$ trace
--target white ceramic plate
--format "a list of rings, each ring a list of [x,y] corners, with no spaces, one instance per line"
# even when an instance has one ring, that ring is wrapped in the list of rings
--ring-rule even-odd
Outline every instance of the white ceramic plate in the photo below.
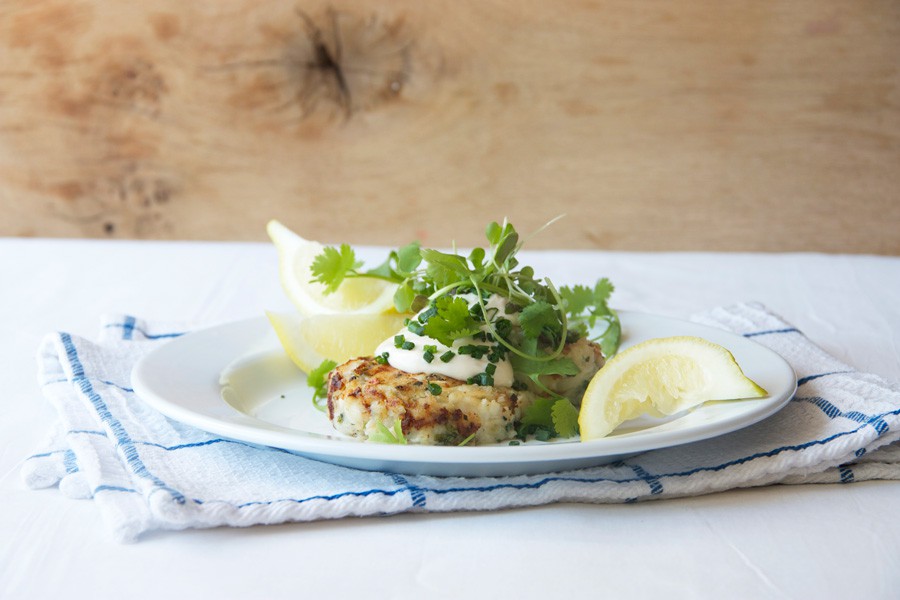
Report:
[[[457,447],[398,445],[359,442],[334,431],[324,414],[313,408],[304,375],[288,360],[264,316],[189,333],[157,348],[137,363],[132,373],[133,388],[141,398],[168,417],[227,438],[294,451],[310,458],[360,469],[446,476],[476,476],[530,474],[586,467],[610,462],[645,451],[706,439],[746,427],[776,412],[790,400],[796,388],[796,376],[788,363],[773,351],[747,338],[690,322],[638,313],[620,312],[623,328],[622,349],[651,338],[679,335],[698,335],[728,348],[749,377],[771,393],[766,398],[706,404],[686,413],[663,419],[640,418],[624,424],[606,438],[583,443],[576,440]]]

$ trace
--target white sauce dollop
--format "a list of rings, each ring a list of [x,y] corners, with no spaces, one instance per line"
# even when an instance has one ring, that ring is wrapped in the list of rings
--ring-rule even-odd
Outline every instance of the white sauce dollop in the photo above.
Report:
[[[415,334],[404,327],[397,334],[403,335],[405,340],[414,344],[414,348],[407,350],[396,347],[393,336],[382,342],[375,351],[376,356],[388,353],[388,364],[406,373],[419,373],[438,374],[465,381],[484,372],[490,363],[487,355],[480,358],[458,353],[459,347],[467,345],[487,345],[471,337],[458,339],[449,347],[432,338]],[[497,362],[493,377],[494,385],[508,387],[513,384],[513,369],[509,360],[505,358]],[[486,304],[489,316],[495,312],[491,309],[497,308],[497,314],[514,322],[517,315],[508,315],[504,314],[506,304],[505,299],[493,295]],[[431,362],[427,362],[424,357],[424,349],[426,345],[435,346],[437,350]],[[442,361],[440,357],[449,350],[453,351],[454,355],[448,362]],[[470,304],[476,301],[475,295],[467,295],[458,296],[466,299]]]

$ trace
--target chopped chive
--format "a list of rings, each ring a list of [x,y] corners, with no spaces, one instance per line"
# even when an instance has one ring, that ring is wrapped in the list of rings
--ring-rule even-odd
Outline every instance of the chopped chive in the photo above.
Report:
[[[424,326],[417,321],[410,321],[407,325],[407,329],[412,333],[418,335],[422,335],[424,332]]]
[[[405,337],[402,335],[395,335],[394,338],[394,346],[397,348],[401,348],[405,342]]]
[[[477,430],[476,432],[471,434],[459,443],[458,446],[464,446],[476,436]]]
[[[494,323],[494,327],[496,331],[499,335],[505,339],[508,337],[512,329],[512,324],[510,320],[505,318],[500,318]]]
[[[406,350],[411,350],[415,348],[415,344],[412,342],[408,341],[404,341],[400,346],[401,349]]]
[[[501,345],[495,345],[488,356],[488,360],[493,363],[498,362],[504,358],[508,352],[508,349]]]
[[[428,386],[428,390],[432,395],[437,396],[441,394],[442,392],[442,388],[437,384],[433,383],[429,383]]]
[[[375,359],[376,362],[383,365],[388,363],[389,354],[388,352],[384,352],[381,354],[376,356]]]
[[[485,373],[492,376],[495,374],[496,368],[496,364],[490,363],[485,367]]]
[[[418,321],[423,324],[427,322],[431,317],[437,314],[437,308],[432,304],[429,308],[421,312],[418,316]]]
[[[426,351],[423,352],[423,358],[426,362],[430,364],[433,360],[434,359],[434,355],[433,353],[426,350]]]
[[[448,351],[444,353],[440,356],[440,360],[445,363],[450,362],[448,361],[452,360],[455,355],[453,351],[449,350]]]
[[[458,354],[469,355],[473,357],[473,358],[480,359],[488,352],[489,348],[486,346],[468,344],[458,347]]]
[[[472,377],[470,377],[465,381],[470,385],[494,385],[494,378],[486,373],[480,373]]]
[[[494,382],[492,377],[485,373],[481,373],[467,379],[467,384],[472,385],[488,386],[492,386]]]
[[[423,349],[425,352],[429,352],[433,354],[437,354],[437,347],[434,345],[425,345],[424,344]]]

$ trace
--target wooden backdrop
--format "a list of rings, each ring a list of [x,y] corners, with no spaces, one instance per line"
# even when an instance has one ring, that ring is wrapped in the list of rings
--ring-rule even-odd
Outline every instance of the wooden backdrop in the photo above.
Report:
[[[895,0],[687,1],[567,0],[552,2],[497,0],[339,2],[226,0],[208,1],[0,0],[0,235],[263,240],[266,220],[276,217],[310,239],[396,245],[414,238],[435,245],[480,243],[484,223],[507,216],[522,230],[533,229],[562,212],[568,216],[533,241],[533,247],[633,249],[806,250],[900,254],[900,3]]]

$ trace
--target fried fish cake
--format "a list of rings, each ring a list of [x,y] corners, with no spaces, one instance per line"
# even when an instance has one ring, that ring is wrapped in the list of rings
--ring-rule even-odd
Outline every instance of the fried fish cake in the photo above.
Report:
[[[389,428],[398,422],[408,443],[428,445],[456,445],[470,438],[469,444],[486,444],[500,442],[513,438],[524,410],[535,399],[531,393],[507,387],[473,385],[461,380],[436,374],[408,373],[378,362],[375,358],[365,357],[350,360],[334,368],[329,375],[327,397],[328,417],[337,431],[364,440],[377,431],[379,423]]]

